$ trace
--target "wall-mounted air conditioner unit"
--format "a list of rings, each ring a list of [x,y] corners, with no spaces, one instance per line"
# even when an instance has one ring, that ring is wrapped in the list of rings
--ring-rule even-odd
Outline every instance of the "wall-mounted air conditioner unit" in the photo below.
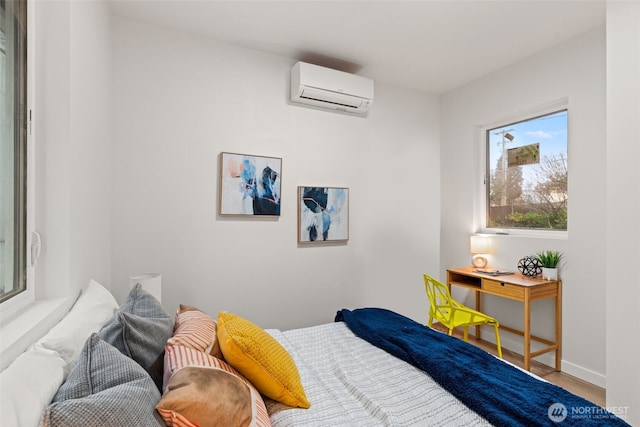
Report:
[[[297,62],[291,70],[291,90],[290,97],[291,101],[329,109],[338,110],[361,114],[367,112],[373,103],[374,91],[374,81],[364,77],[328,68],[301,62]]]

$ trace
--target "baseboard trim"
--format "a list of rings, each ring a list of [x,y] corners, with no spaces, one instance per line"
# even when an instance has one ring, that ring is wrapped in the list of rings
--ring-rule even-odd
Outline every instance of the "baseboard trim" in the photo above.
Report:
[[[561,365],[561,372],[568,374],[602,388],[606,388],[606,375],[596,372],[566,360],[562,358]],[[522,341],[512,339],[505,334],[501,334],[501,341],[502,347],[514,352],[521,355],[523,351],[523,345]],[[551,352],[540,355],[533,360],[551,367],[555,367],[555,352]],[[495,341],[491,335],[487,333],[483,335],[483,340],[495,343]],[[532,350],[535,351],[536,343],[532,343]]]
[[[563,372],[578,378],[595,385],[604,389],[606,388],[606,375],[593,371],[562,359],[562,370]]]

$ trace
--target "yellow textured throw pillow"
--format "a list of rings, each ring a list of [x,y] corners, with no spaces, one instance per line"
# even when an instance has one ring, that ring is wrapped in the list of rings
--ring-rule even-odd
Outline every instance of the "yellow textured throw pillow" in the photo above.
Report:
[[[304,408],[309,408],[310,404],[307,399],[297,367],[288,352],[270,335],[258,326],[239,316],[221,311],[218,316],[217,333],[221,349],[224,357],[227,362],[241,373],[263,394],[272,399],[290,406]]]

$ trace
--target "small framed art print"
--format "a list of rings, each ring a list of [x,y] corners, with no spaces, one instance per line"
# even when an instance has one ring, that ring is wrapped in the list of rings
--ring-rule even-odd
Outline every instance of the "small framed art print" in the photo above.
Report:
[[[281,200],[281,174],[282,158],[223,152],[219,156],[219,172],[218,211],[219,215],[273,216],[280,216]]]
[[[337,187],[314,187],[298,186],[298,243],[343,242],[348,241],[349,235],[349,189]]]

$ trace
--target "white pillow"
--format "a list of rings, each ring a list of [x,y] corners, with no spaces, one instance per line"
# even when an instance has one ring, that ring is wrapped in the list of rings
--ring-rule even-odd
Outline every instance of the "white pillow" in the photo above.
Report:
[[[92,279],[63,319],[35,344],[34,348],[42,348],[57,351],[68,364],[74,361],[81,351],[85,342],[91,334],[100,330],[104,324],[112,318],[118,309],[118,304],[112,294],[100,284]]]
[[[27,427],[38,426],[42,412],[50,403],[68,373],[69,365],[57,352],[41,348],[29,350],[23,353],[14,360],[10,366],[0,373],[0,414],[2,414],[2,425]]]

